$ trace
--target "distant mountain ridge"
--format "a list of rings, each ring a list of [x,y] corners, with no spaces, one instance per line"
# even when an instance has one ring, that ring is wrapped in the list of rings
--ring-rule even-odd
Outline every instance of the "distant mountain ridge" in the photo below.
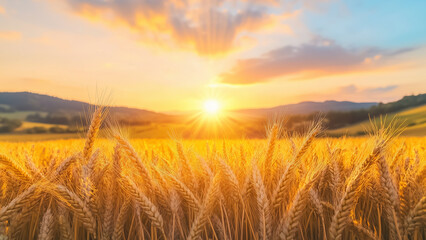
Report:
[[[386,103],[377,103],[371,102],[359,103],[347,101],[304,102],[267,108],[253,109],[245,109],[229,111],[224,115],[222,120],[228,127],[238,129],[230,133],[225,129],[220,129],[221,133],[210,131],[216,128],[200,127],[200,124],[209,124],[199,112],[201,110],[190,112],[162,113],[134,108],[109,106],[108,111],[112,121],[120,126],[127,126],[139,137],[153,138],[170,136],[170,131],[180,134],[185,137],[203,137],[223,135],[244,136],[255,138],[264,137],[264,126],[267,120],[277,114],[283,114],[288,118],[282,126],[289,133],[301,134],[317,115],[318,112],[323,112],[324,122],[324,128],[328,129],[333,134],[340,134],[353,125],[384,115],[390,115],[394,116],[399,112],[408,112],[411,130],[415,132],[426,128],[422,112],[426,103],[426,94],[405,96],[397,101]],[[89,119],[93,105],[85,102],[70,100],[39,94],[27,92],[0,92],[0,133],[73,133],[83,130],[89,123],[83,119]],[[357,129],[354,134],[365,134]],[[343,129],[340,133],[337,129]]]
[[[40,94],[28,92],[0,92],[0,111],[34,111],[54,113],[80,113],[88,110],[92,105],[85,102],[73,100],[67,100],[56,97]],[[375,102],[364,102],[360,103],[347,101],[330,101],[320,102],[306,101],[301,103],[284,105],[269,108],[249,109],[234,110],[234,112],[263,116],[276,113],[293,114],[306,114],[314,112],[343,111],[349,111],[369,108],[378,104]],[[172,118],[172,115],[136,108],[120,107],[115,106],[110,108],[110,112],[113,114],[118,114],[123,117],[137,117],[146,118],[146,120],[158,120],[161,118]]]
[[[362,109],[367,109],[378,104],[377,102],[362,102],[360,103],[356,102],[344,101],[340,101],[328,100],[330,101],[320,102],[307,101],[294,104],[283,105],[270,108],[246,109],[236,110],[237,112],[247,114],[255,115],[259,115],[284,114],[306,114],[314,112],[344,111],[350,111]]]
[[[85,102],[71,100],[67,100],[56,97],[34,93],[28,92],[0,92],[0,112],[26,111],[30,111],[54,113],[68,113],[74,114],[87,112],[93,105]],[[109,107],[109,112],[114,115],[120,115],[121,118],[133,117],[134,118],[142,118],[148,121],[156,120],[157,121],[164,120],[170,118],[171,116],[161,113],[141,109],[124,107],[117,106]]]

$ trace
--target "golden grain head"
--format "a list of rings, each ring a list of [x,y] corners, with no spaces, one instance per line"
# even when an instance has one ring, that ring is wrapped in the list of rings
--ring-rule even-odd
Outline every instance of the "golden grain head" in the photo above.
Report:
[[[94,239],[219,239],[425,239],[426,201],[425,169],[426,159],[425,138],[402,138],[389,128],[378,129],[373,137],[334,139],[320,137],[321,126],[316,122],[304,137],[281,137],[279,126],[274,124],[267,139],[249,140],[182,140],[177,143],[172,140],[138,140],[130,141],[119,135],[111,139],[96,139],[102,117],[99,109],[95,114],[86,139],[30,143],[1,143],[6,152],[0,152],[0,238],[21,239]],[[29,157],[24,153],[30,151],[33,155]]]

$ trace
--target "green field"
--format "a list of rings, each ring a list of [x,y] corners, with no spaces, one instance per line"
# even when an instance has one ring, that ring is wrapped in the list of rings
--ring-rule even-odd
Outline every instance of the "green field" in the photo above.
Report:
[[[395,118],[396,121],[403,123],[406,128],[402,135],[405,136],[426,136],[426,105],[409,109],[396,113],[387,115],[385,120],[389,121]],[[371,121],[365,121],[346,127],[327,131],[328,134],[333,135],[360,135],[368,131],[371,125]],[[380,120],[380,118],[371,119],[374,123],[378,123]]]
[[[259,136],[259,132],[264,132],[264,125],[260,124],[259,119],[248,119],[234,114],[228,119],[222,119],[220,126],[216,126],[215,129],[211,127],[209,122],[205,122],[201,119],[194,121],[189,120],[182,123],[152,123],[144,125],[127,127],[122,127],[123,131],[133,138],[165,139],[172,137],[197,138],[200,136],[207,136],[205,131],[208,129],[223,133],[226,133],[226,138],[235,138]],[[77,138],[84,135],[83,133],[53,133],[25,134],[25,130],[37,127],[42,127],[46,129],[53,127],[58,127],[65,128],[68,126],[23,121],[22,126],[16,129],[14,133],[0,134],[0,141],[30,141],[43,140],[68,139]],[[405,136],[426,136],[426,105],[424,105],[385,116],[387,121],[395,120],[399,123],[403,123],[406,128],[402,135]],[[331,137],[344,135],[357,136],[365,135],[371,127],[371,122],[368,120],[347,127],[326,131],[326,135]],[[1,113],[0,116],[9,117],[17,119],[25,119],[26,115],[35,113],[33,112],[17,112],[15,113]],[[375,118],[371,121],[377,124],[381,118]],[[224,134],[216,134],[220,136]]]
[[[42,116],[44,116],[48,114],[44,112],[32,111],[17,111],[15,112],[10,112],[12,113],[6,112],[0,112],[0,118],[16,119],[22,121],[26,120],[27,116],[30,115],[35,114],[39,114]]]

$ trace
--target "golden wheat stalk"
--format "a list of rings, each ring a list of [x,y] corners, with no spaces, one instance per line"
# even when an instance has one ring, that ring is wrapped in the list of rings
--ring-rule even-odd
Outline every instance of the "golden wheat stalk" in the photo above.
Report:
[[[44,214],[41,222],[39,236],[38,234],[38,239],[43,240],[53,240],[54,238],[54,219],[53,214],[50,207],[49,207]]]
[[[425,226],[426,218],[426,196],[425,196],[421,198],[421,199],[416,205],[410,212],[407,218],[406,223],[407,228],[406,229],[405,235],[406,237],[416,229],[420,229]]]
[[[281,175],[275,188],[271,200],[273,208],[278,208],[283,201],[286,195],[285,192],[288,187],[291,180],[290,175],[300,162],[302,157],[306,152],[316,136],[320,131],[320,125],[314,125],[307,136],[306,136],[304,141],[302,145],[294,156],[293,160],[288,163],[282,175]]]
[[[239,185],[237,178],[234,173],[230,167],[224,160],[219,158],[219,161],[218,161],[221,174],[223,175],[221,183],[222,188],[222,192],[226,193],[226,198],[227,198],[231,201],[237,200],[240,196]]]
[[[44,177],[44,176],[37,167],[32,160],[28,155],[26,155],[26,159],[25,164],[26,168],[30,171],[32,178],[38,179]]]
[[[253,181],[254,187],[256,194],[257,203],[257,207],[259,211],[259,235],[260,239],[270,239],[272,232],[272,218],[271,213],[269,207],[269,202],[264,184],[259,170],[256,165],[253,168]]]
[[[0,222],[3,222],[11,218],[13,215],[15,213],[21,209],[29,203],[35,196],[35,191],[40,187],[39,184],[33,184],[28,188],[17,196],[8,204],[0,209]]]
[[[58,215],[57,215],[59,227],[60,235],[61,240],[72,240],[73,238],[72,236],[72,232],[68,217],[68,213],[66,209],[62,206],[58,206]]]
[[[83,156],[86,162],[90,159],[93,150],[93,146],[98,133],[102,122],[103,116],[104,107],[100,106],[98,107],[97,107],[92,116],[92,117],[86,137],[86,140],[83,151]]]
[[[284,223],[283,226],[279,226],[281,229],[278,236],[282,239],[290,240],[296,238],[296,232],[298,231],[301,218],[303,217],[303,213],[306,208],[309,201],[310,197],[309,198],[311,188],[314,183],[320,176],[323,170],[320,167],[318,170],[314,170],[313,175],[305,177],[305,182],[303,186],[299,188],[285,217],[285,218],[280,221]],[[319,199],[317,199],[317,200],[319,204]]]
[[[57,184],[59,185],[53,186],[53,189],[47,189],[54,192],[53,193],[59,200],[67,204],[73,211],[80,220],[89,233],[93,234],[94,237],[96,237],[96,221],[88,207],[84,203],[76,194],[71,191],[67,187]]]
[[[278,124],[275,123],[269,133],[268,144],[268,145],[264,162],[265,169],[265,173],[269,174],[271,169],[275,166],[271,166],[274,164],[273,157],[275,149],[275,147],[279,131],[279,127]]]
[[[200,209],[201,204],[198,199],[197,199],[193,193],[185,184],[180,181],[175,177],[171,175],[169,175],[170,180],[173,185],[177,191],[179,193],[189,206],[191,208],[197,211]]]
[[[283,173],[279,179],[277,184],[273,192],[271,200],[272,205],[270,205],[274,208],[279,208],[284,201],[285,197],[287,196],[286,192],[289,187],[290,183],[292,180],[290,175],[291,175],[296,168],[297,167],[297,163],[293,162],[289,162],[291,163],[288,163]]]
[[[390,173],[389,167],[384,156],[379,157],[377,162],[378,168],[380,175],[380,182],[383,189],[384,200],[385,206],[385,210],[388,223],[390,227],[390,233],[391,239],[397,239],[401,240],[402,238],[401,234],[402,229],[401,222],[399,218],[397,210],[399,210],[399,200],[395,185],[394,185],[392,177]]]
[[[201,239],[201,236],[202,230],[212,212],[216,202],[219,189],[219,184],[220,176],[216,175],[212,180],[206,194],[203,204],[194,221],[192,224],[188,238],[187,237],[188,240]]]
[[[105,180],[105,184],[106,186],[105,191],[106,191],[104,203],[104,209],[102,225],[102,232],[103,238],[108,239],[110,239],[113,230],[114,214],[115,199],[117,194],[115,191],[115,186],[113,183],[114,174],[111,169],[107,174]],[[110,194],[115,192],[116,194]]]
[[[349,182],[336,209],[330,225],[329,231],[331,240],[338,240],[342,239],[342,235],[344,230],[351,221],[351,216],[350,218],[351,211],[356,201],[359,196],[358,190],[362,183],[362,179],[365,174],[369,168],[374,162],[383,150],[384,146],[380,141],[375,147],[372,152],[367,158],[358,168],[354,170],[349,178]]]
[[[78,154],[75,154],[71,156],[62,161],[60,164],[54,171],[50,176],[50,178],[52,181],[54,180],[63,174],[71,165],[77,161],[77,159],[82,155]]]
[[[145,165],[135,150],[127,140],[118,135],[113,136],[115,137],[115,138],[120,145],[120,146],[127,154],[136,166],[136,167],[142,176],[144,180],[144,184],[145,184],[147,190],[149,191],[154,188],[152,188],[152,181],[149,173]]]
[[[352,221],[349,225],[351,230],[356,233],[359,237],[359,239],[378,240],[378,238],[375,233],[368,229],[363,226],[359,223],[355,221]]]
[[[118,215],[114,224],[114,229],[112,237],[112,240],[118,240],[122,239],[122,237],[125,225],[127,214],[128,211],[131,205],[130,201],[126,199],[124,203],[121,207]]]
[[[177,150],[181,165],[182,173],[182,179],[191,189],[196,190],[198,187],[198,183],[197,183],[195,175],[191,167],[191,165],[184,151],[183,144],[180,142],[176,142],[176,144]]]
[[[23,181],[30,181],[32,178],[30,174],[21,166],[15,161],[2,154],[0,154],[0,164],[2,165],[10,171],[16,178],[16,180]]]
[[[150,220],[153,226],[157,227],[158,229],[163,230],[163,219],[156,206],[146,197],[144,193],[142,193],[131,179],[127,177],[123,177],[120,182],[123,184],[123,189],[124,189],[129,192],[130,195],[138,205],[139,205]]]

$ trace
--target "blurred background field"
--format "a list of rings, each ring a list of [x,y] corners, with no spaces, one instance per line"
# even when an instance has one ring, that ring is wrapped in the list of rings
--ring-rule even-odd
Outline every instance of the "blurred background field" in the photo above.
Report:
[[[324,117],[324,134],[320,137],[360,136],[366,135],[370,121],[377,122],[382,117],[389,119],[394,119],[404,124],[405,129],[401,136],[426,136],[426,93],[415,96],[407,96],[398,101],[387,103],[362,103],[327,101],[323,102],[305,102],[262,109],[247,109],[223,110],[216,116],[207,116],[202,112],[184,112],[162,113],[139,109],[110,106],[108,112],[109,118],[101,127],[101,132],[112,125],[119,126],[125,129],[134,138],[169,138],[174,135],[188,139],[231,138],[265,138],[265,126],[272,121],[278,119],[282,120],[283,126],[288,134],[302,134],[312,120],[319,116]],[[87,129],[90,109],[94,106],[84,102],[70,101],[49,96],[30,93],[0,93],[0,140],[6,141],[21,141],[77,138],[82,136]]]

